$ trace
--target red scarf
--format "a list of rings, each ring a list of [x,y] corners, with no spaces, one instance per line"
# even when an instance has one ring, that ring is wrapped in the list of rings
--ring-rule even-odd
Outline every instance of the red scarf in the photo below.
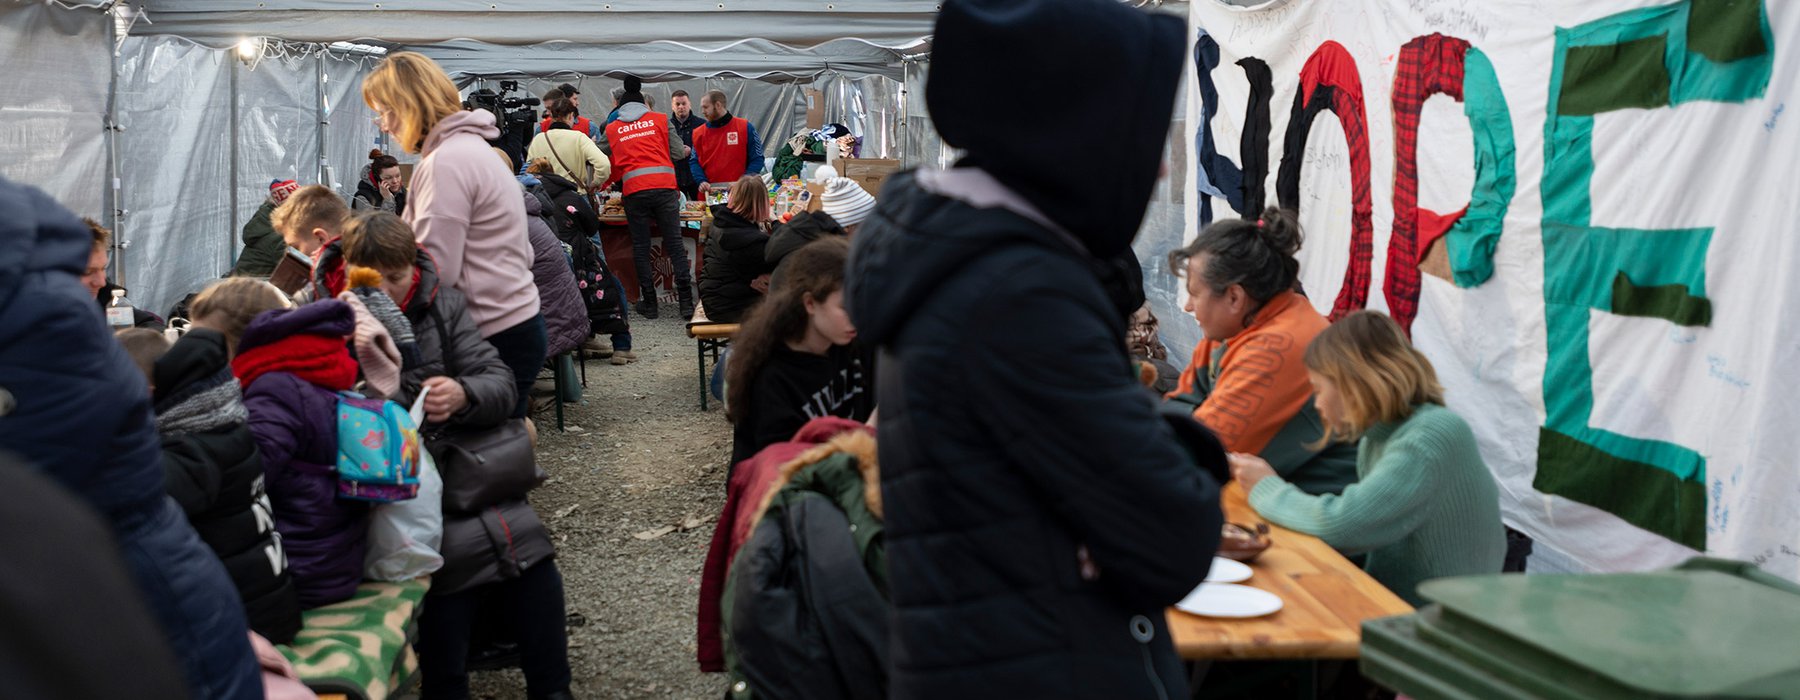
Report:
[[[233,371],[243,386],[248,388],[262,375],[272,372],[288,372],[316,386],[334,391],[349,390],[354,384],[358,371],[358,365],[349,353],[344,339],[312,334],[298,334],[240,353],[231,363]]]

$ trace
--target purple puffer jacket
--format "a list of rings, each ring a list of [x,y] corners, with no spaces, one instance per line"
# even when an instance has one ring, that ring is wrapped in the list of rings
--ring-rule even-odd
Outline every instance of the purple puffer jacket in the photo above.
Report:
[[[362,578],[366,541],[367,504],[337,498],[337,394],[287,372],[273,371],[262,375],[243,388],[243,401],[250,414],[248,424],[262,456],[268,496],[302,608],[310,609],[350,598]],[[326,299],[286,312],[264,312],[249,325],[239,346],[239,353],[301,333],[348,337],[355,327],[351,309],[341,301]]]
[[[548,338],[548,356],[553,357],[573,350],[580,346],[590,334],[590,323],[571,264],[560,242],[549,225],[542,217],[542,202],[528,191],[523,191],[529,236],[534,255],[532,271],[538,290]]]

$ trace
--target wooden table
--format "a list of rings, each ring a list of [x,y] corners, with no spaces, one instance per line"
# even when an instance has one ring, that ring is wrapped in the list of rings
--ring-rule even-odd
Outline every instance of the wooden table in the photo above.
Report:
[[[1250,565],[1254,576],[1242,583],[1280,596],[1285,606],[1272,615],[1247,619],[1207,618],[1170,608],[1167,617],[1174,646],[1183,659],[1290,659],[1294,660],[1353,659],[1359,656],[1361,623],[1367,619],[1411,613],[1414,609],[1319,539],[1270,524],[1272,546]],[[1265,521],[1247,504],[1247,496],[1235,480],[1222,489],[1221,503],[1227,522],[1253,525]]]

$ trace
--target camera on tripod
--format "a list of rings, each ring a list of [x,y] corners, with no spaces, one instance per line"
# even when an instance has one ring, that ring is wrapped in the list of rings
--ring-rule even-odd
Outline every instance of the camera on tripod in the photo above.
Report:
[[[509,95],[520,90],[518,81],[500,81],[498,93],[486,87],[470,92],[466,101],[467,108],[484,110],[494,115],[500,134],[498,138],[490,140],[490,144],[507,152],[517,163],[533,135],[533,125],[540,117],[533,108],[541,105],[541,99],[534,97],[515,97]]]

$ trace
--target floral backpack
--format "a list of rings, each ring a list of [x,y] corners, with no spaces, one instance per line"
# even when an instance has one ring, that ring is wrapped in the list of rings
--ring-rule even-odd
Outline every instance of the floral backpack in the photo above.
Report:
[[[392,401],[367,398],[354,392],[339,392],[337,411],[338,448],[338,496],[348,499],[384,503],[407,500],[418,496],[421,442],[417,424],[406,409]]]

